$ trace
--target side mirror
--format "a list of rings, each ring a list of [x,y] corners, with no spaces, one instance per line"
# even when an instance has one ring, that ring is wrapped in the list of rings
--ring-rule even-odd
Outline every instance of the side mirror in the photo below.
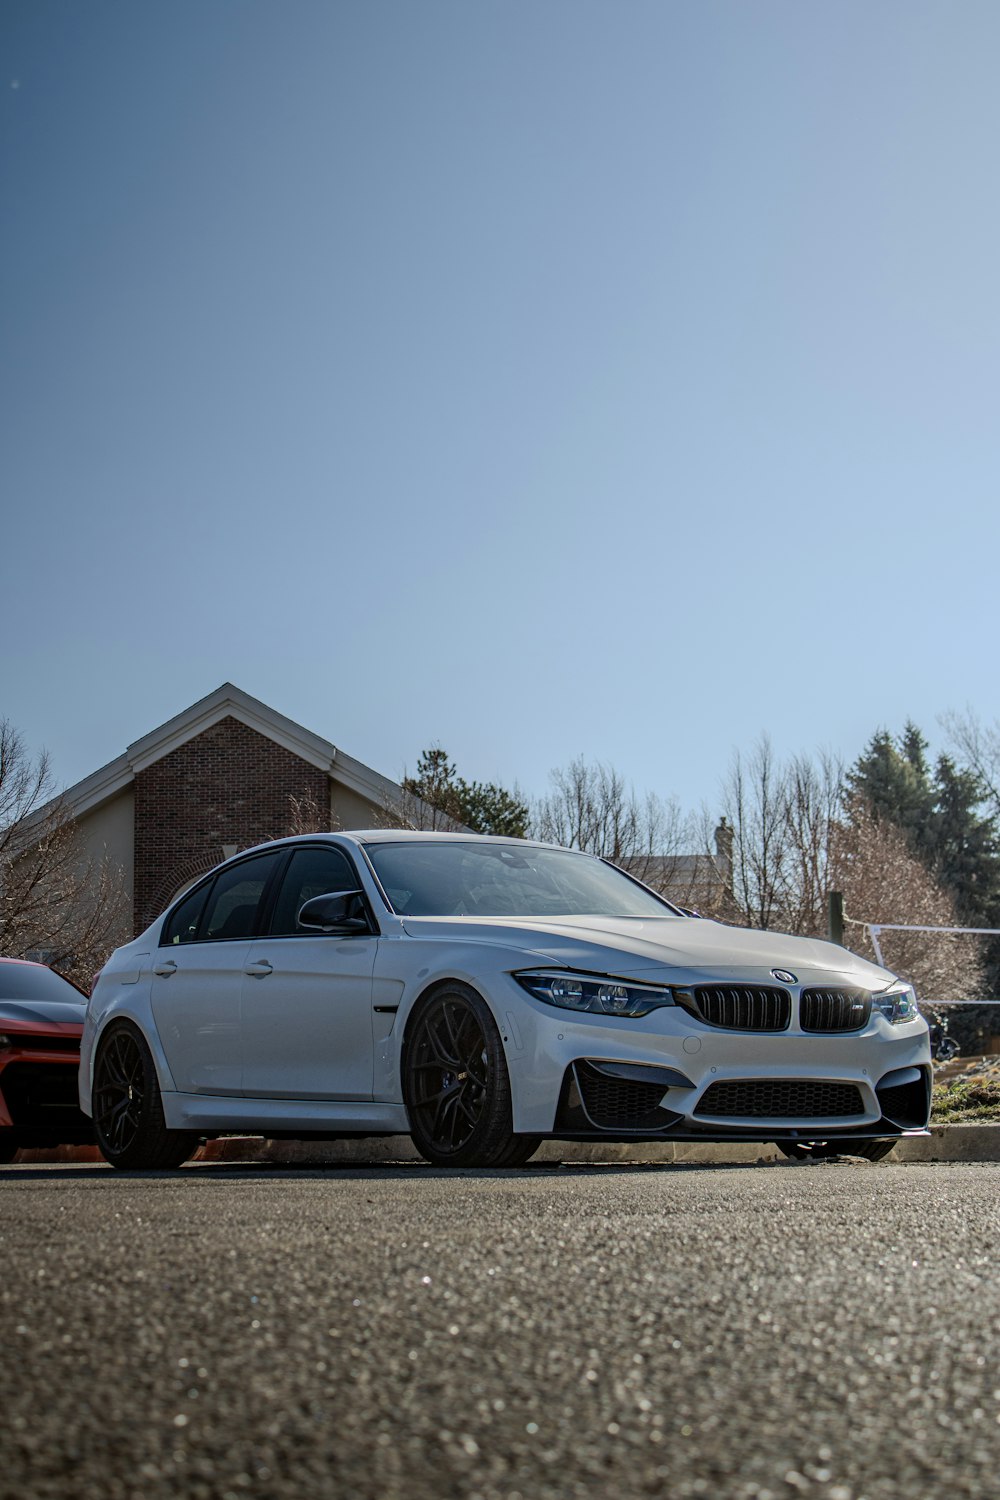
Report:
[[[349,892],[325,894],[310,899],[300,909],[296,921],[300,928],[332,935],[350,935],[369,934],[371,930],[367,917],[363,913],[363,893],[359,890]]]

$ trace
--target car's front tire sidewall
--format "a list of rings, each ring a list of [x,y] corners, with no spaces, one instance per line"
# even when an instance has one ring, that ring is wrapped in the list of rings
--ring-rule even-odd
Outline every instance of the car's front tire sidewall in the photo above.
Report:
[[[434,1165],[456,1167],[496,1167],[521,1165],[537,1149],[539,1138],[514,1134],[512,1123],[512,1097],[506,1058],[500,1033],[487,1002],[474,989],[457,981],[440,987],[422,999],[414,1009],[408,1025],[402,1060],[402,1088],[413,1142],[420,1153]],[[427,1026],[437,1024],[447,1040],[447,1023],[441,1018],[443,1008],[449,1008],[453,1020],[464,1015],[467,1040],[466,1049],[484,1069],[485,1087],[477,1102],[478,1118],[465,1138],[451,1144],[429,1126],[425,1098],[427,1091],[441,1093],[450,1087],[461,1093],[459,1084],[446,1084],[447,1072],[428,1059]],[[456,1079],[462,1077],[461,1058],[455,1071]]]
[[[112,1023],[99,1043],[95,1060],[92,1105],[96,1139],[103,1156],[114,1167],[121,1170],[161,1170],[177,1167],[192,1155],[197,1145],[197,1136],[166,1128],[161,1095],[153,1057],[146,1041],[138,1029],[128,1022]],[[110,1098],[115,1098],[121,1106],[127,1104],[126,1089],[117,1080],[121,1075],[123,1057],[129,1060],[139,1099],[124,1137],[113,1138],[110,1117],[100,1114]]]

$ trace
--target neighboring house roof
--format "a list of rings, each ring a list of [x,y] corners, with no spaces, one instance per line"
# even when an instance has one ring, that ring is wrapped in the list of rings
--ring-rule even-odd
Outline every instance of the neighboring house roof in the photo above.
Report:
[[[380,805],[392,805],[404,795],[400,786],[232,684],[226,683],[129,746],[124,753],[68,789],[61,798],[76,818],[90,812],[128,787],[137,774],[227,717],[234,718],[330,776],[336,782]],[[33,816],[42,817],[48,808],[41,808]]]
[[[708,854],[688,854],[684,855],[654,855],[637,857],[636,863],[642,863],[647,870],[659,878],[670,879],[696,878],[726,884],[729,874],[728,867],[715,856]]]
[[[652,855],[629,862],[638,878],[662,892],[670,899],[686,907],[718,909],[731,892],[731,864],[727,847],[725,843],[717,854]]]

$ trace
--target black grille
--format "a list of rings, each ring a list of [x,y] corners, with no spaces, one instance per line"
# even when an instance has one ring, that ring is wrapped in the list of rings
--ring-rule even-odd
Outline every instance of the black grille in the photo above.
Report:
[[[859,1030],[867,1024],[871,1009],[871,998],[869,993],[861,989],[847,988],[814,988],[802,990],[800,1002],[800,1024],[803,1031],[818,1032],[842,1032]]]
[[[661,1128],[670,1117],[658,1107],[666,1089],[662,1083],[646,1083],[607,1076],[586,1064],[579,1064],[576,1069],[577,1084],[587,1113],[595,1126],[608,1129],[637,1130],[648,1128]]]
[[[80,1053],[80,1035],[61,1035],[41,1034],[35,1035],[28,1033],[10,1031],[5,1034],[9,1036],[12,1047],[33,1052],[47,1052]],[[0,1021],[0,1033],[3,1033],[3,1025]]]
[[[776,1119],[802,1119],[857,1115],[863,1113],[861,1097],[857,1087],[851,1084],[806,1080],[729,1080],[712,1083],[695,1110],[696,1115],[720,1117],[746,1117]]]
[[[790,994],[782,988],[715,984],[698,986],[690,990],[677,992],[677,998],[700,1019],[712,1026],[730,1030],[773,1032],[785,1030],[789,1025],[791,1010]]]

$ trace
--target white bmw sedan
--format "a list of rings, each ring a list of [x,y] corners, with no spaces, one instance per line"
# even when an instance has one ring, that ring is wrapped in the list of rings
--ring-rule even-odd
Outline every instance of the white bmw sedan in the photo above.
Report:
[[[686,915],[620,870],[596,858],[549,845],[468,835],[376,831],[298,836],[248,850],[213,870],[135,940],[115,952],[102,971],[87,1009],[80,1066],[81,1101],[108,1161],[125,1169],[176,1166],[205,1138],[230,1131],[319,1140],[408,1133],[423,1156],[440,1166],[507,1167],[526,1162],[542,1139],[625,1141],[770,1141],[790,1155],[885,1155],[899,1136],[925,1132],[932,1083],[927,1029],[911,989],[885,970],[827,942],[741,929]]]

